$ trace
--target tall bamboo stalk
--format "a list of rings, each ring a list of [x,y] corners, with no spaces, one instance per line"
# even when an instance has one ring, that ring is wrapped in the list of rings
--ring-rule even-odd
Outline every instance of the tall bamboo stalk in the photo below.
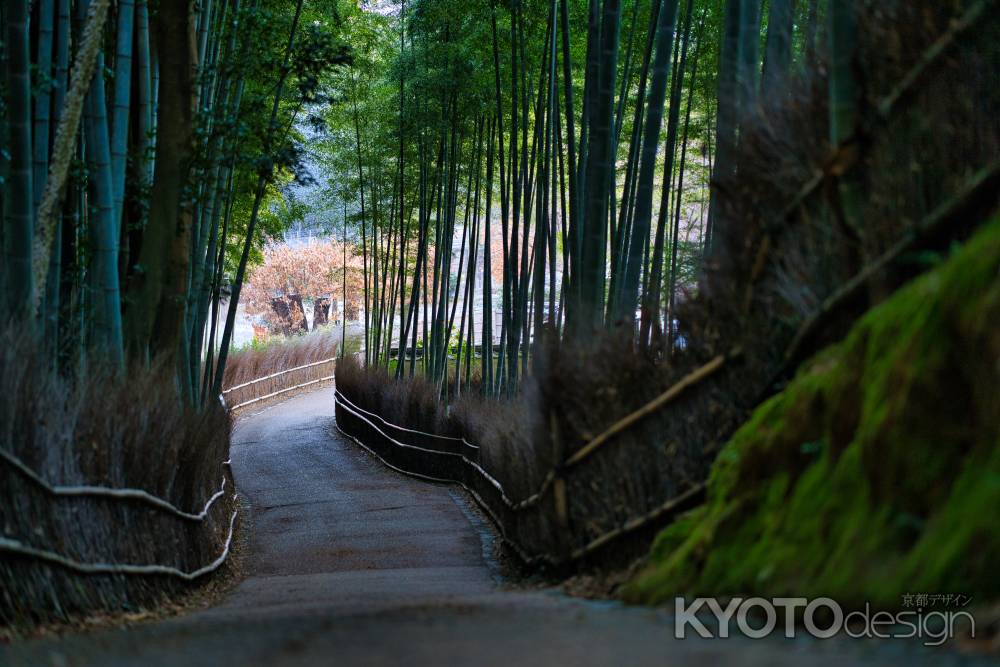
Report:
[[[771,0],[768,18],[768,22],[762,85],[762,91],[765,96],[771,96],[777,94],[785,84],[791,61],[792,37],[794,19],[793,0]]]
[[[95,0],[91,3],[81,3],[78,8],[85,19],[84,27],[72,73],[72,80],[60,118],[53,145],[49,176],[46,181],[43,195],[38,208],[38,218],[30,261],[31,274],[29,283],[30,307],[36,310],[41,303],[42,288],[51,265],[51,255],[56,226],[59,222],[59,207],[74,153],[78,130],[87,93],[93,80],[101,45],[102,29],[108,13],[109,0]]]
[[[262,172],[258,176],[251,213],[247,225],[246,234],[231,294],[215,377],[212,386],[212,395],[221,393],[227,358],[233,335],[238,304],[261,205],[267,184],[272,175],[268,172]],[[297,0],[296,7],[274,96],[268,126],[268,132],[263,145],[265,155],[270,150],[277,127],[277,117],[287,78],[290,71],[290,64],[298,30],[304,0]]]
[[[617,67],[621,7],[619,0],[604,0],[600,28],[599,67],[588,70],[588,79],[596,80],[588,125],[590,129],[586,166],[586,207],[583,221],[581,262],[579,281],[581,298],[575,322],[583,331],[600,325],[604,315],[607,231],[610,191],[614,184],[614,156],[612,152],[612,107]]]
[[[13,0],[7,6],[7,32],[6,36],[8,103],[8,121],[10,164],[9,182],[5,190],[5,207],[3,238],[6,277],[5,310],[8,316],[19,317],[28,314],[35,277],[32,270],[32,243],[34,230],[33,215],[34,208],[33,187],[31,90],[30,69],[29,0]]]
[[[629,243],[621,299],[614,317],[617,320],[631,320],[634,316],[639,297],[639,280],[644,241],[648,239],[651,228],[653,189],[657,152],[663,117],[669,67],[679,0],[665,0],[665,10],[660,12],[656,30],[655,52],[649,90],[646,104],[645,123],[637,184],[635,213],[632,225],[632,237]],[[669,172],[664,171],[664,181],[669,182]]]
[[[716,157],[713,172],[713,180],[719,180],[730,176],[735,173],[735,153],[740,112],[739,98],[737,94],[740,27],[741,0],[726,0],[719,61],[716,132]],[[719,237],[728,233],[725,228],[726,224],[721,218],[719,192],[718,188],[711,188],[707,229],[709,240],[708,252],[720,244]]]
[[[35,63],[41,85],[35,98],[34,111],[33,138],[34,146],[33,157],[34,165],[32,194],[36,213],[41,201],[44,181],[47,175],[49,155],[52,91],[57,85],[52,71],[55,21],[55,0],[38,0],[38,20],[37,53]]]
[[[117,7],[117,19],[113,109],[111,139],[112,177],[114,205],[114,220],[116,227],[116,233],[120,235],[125,186],[125,177],[130,111],[130,98],[132,86],[132,59],[134,16],[134,0],[119,0]]]
[[[89,227],[91,263],[89,271],[93,302],[90,342],[98,349],[113,363],[120,366],[123,362],[123,345],[118,266],[118,236],[114,218],[114,202],[106,96],[103,76],[95,76],[86,101],[85,128],[88,169],[94,201],[92,218]],[[103,53],[97,56],[97,72],[103,71],[104,65]],[[82,12],[86,3],[80,3]]]

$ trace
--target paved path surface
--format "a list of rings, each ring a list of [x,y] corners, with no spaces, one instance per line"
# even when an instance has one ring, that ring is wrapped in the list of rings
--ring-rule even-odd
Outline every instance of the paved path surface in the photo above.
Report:
[[[234,438],[232,465],[240,490],[250,501],[253,515],[247,578],[213,609],[130,629],[31,642],[0,650],[0,664],[33,665],[397,665],[761,665],[942,664],[966,662],[951,654],[924,650],[910,643],[877,646],[861,642],[788,640],[675,640],[672,620],[665,612],[574,600],[555,592],[517,592],[498,586],[496,570],[489,561],[488,534],[462,498],[450,488],[417,482],[388,470],[333,429],[333,389],[306,394],[239,421]]]

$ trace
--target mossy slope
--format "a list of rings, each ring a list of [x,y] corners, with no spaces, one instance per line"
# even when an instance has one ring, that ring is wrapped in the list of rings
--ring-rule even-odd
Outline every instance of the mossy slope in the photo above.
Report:
[[[641,602],[659,602],[675,595],[829,595],[844,603],[898,607],[903,593],[963,593],[981,601],[1000,598],[1000,336],[1000,221],[998,217],[941,265],[910,284],[861,318],[844,341],[825,350],[803,367],[786,389],[759,407],[725,447],[712,468],[707,503],[664,530],[653,546],[648,567],[626,587],[626,598]]]

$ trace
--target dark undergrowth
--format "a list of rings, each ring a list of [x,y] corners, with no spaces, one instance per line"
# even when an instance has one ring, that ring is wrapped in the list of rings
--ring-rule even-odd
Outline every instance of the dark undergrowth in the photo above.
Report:
[[[53,486],[89,485],[141,489],[166,500],[185,512],[199,513],[229,471],[221,464],[228,459],[230,418],[214,400],[203,412],[186,406],[178,397],[170,369],[156,366],[148,370],[131,370],[127,378],[100,370],[96,363],[67,378],[53,371],[49,357],[37,349],[29,336],[5,330],[0,338],[0,448],[19,459],[44,480]],[[214,561],[221,552],[229,529],[233,492],[232,478],[227,479],[226,492],[212,507],[204,523],[189,522],[133,500],[81,497],[52,497],[6,461],[0,460],[0,524],[4,537],[84,563],[162,564],[190,572]],[[68,620],[85,613],[132,611],[151,608],[171,596],[187,592],[195,586],[167,576],[142,576],[79,574],[26,557],[0,551],[0,624],[15,628]]]
[[[584,341],[548,346],[516,399],[501,402],[463,396],[445,413],[432,389],[418,379],[396,384],[380,371],[342,366],[337,385],[350,399],[402,426],[463,436],[481,446],[490,471],[518,494],[533,491],[553,466],[608,427],[717,355],[740,351],[722,369],[621,434],[568,477],[570,528],[579,545],[707,480],[711,466],[723,445],[762,400],[782,388],[805,358],[844,336],[862,315],[908,281],[940,262],[954,243],[964,241],[996,207],[999,190],[995,168],[1000,149],[1000,91],[994,76],[1000,69],[1000,15],[987,11],[970,31],[960,34],[903,89],[912,69],[964,11],[967,2],[900,1],[859,4],[858,67],[862,129],[849,145],[835,148],[829,144],[827,64],[822,51],[795,76],[785,97],[762,100],[742,125],[734,172],[715,177],[720,206],[713,223],[713,252],[706,258],[697,287],[677,310],[685,346],[666,354],[635,350],[629,333],[610,332]],[[841,196],[846,186],[852,189],[859,208],[845,211]],[[842,291],[859,272],[877,265],[851,292]],[[985,174],[979,188],[968,187]],[[948,455],[965,456],[959,447]]]

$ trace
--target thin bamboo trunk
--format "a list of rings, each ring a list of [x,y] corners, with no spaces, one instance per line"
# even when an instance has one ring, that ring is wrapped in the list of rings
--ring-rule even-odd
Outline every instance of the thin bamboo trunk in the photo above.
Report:
[[[253,204],[240,259],[232,289],[220,351],[218,366],[212,388],[212,395],[221,393],[226,363],[235,325],[235,321],[238,304],[257,221],[267,182],[272,174],[262,173],[258,176],[258,180]],[[264,154],[268,153],[270,149],[279,108],[290,66],[304,0],[297,0],[296,8],[293,18],[283,62],[274,96],[269,123],[269,132],[264,143]]]
[[[55,0],[39,0],[37,4],[38,18],[37,54],[34,66],[43,82],[34,101],[33,148],[33,188],[32,192],[35,214],[40,204],[45,180],[47,176],[49,156],[52,92],[58,84],[52,76],[54,35],[55,27]],[[51,79],[54,85],[48,85]]]
[[[9,135],[9,181],[4,189],[5,203],[3,241],[5,256],[6,291],[4,295],[7,315],[18,319],[25,316],[26,326],[30,326],[30,303],[35,277],[32,270],[32,245],[34,230],[34,214],[32,149],[31,70],[29,23],[30,13],[28,0],[12,0],[7,6],[7,19],[6,48],[8,99],[7,110],[7,123]]]
[[[89,176],[91,180],[94,215],[89,225],[90,247],[90,283],[93,299],[90,343],[118,367],[123,363],[123,353],[118,264],[118,238],[113,216],[114,206],[107,110],[103,77],[96,76],[86,101],[86,148]],[[97,60],[98,71],[103,70],[103,54]]]
[[[492,260],[491,237],[492,203],[494,167],[494,140],[496,125],[495,119],[490,125],[487,154],[486,189],[486,198],[484,222],[483,261],[483,292],[482,355],[482,367],[481,374],[483,391],[488,395],[492,395],[493,389],[492,315]]]
[[[684,82],[693,6],[693,0],[688,0],[683,31],[683,41],[672,85],[665,152],[664,183],[662,191],[654,242],[651,255],[651,267],[647,290],[644,296],[643,307],[644,320],[640,332],[640,341],[644,344],[649,344],[651,334],[656,334],[660,311],[666,230],[670,221],[670,203],[671,185],[673,178],[682,86]]]
[[[737,90],[741,0],[726,0],[722,38],[720,46],[718,81],[716,133],[716,157],[712,180],[717,181],[731,177],[735,172],[735,153],[740,111]],[[708,221],[709,234],[708,255],[717,247],[724,246],[729,224],[721,218],[721,206],[718,188],[711,188]]]
[[[590,133],[586,163],[586,209],[583,222],[581,265],[579,280],[581,295],[578,317],[574,318],[581,334],[601,324],[604,315],[608,208],[611,188],[614,183],[615,166],[612,151],[612,107],[617,66],[621,8],[619,0],[604,0],[600,31],[599,69],[595,72],[588,70],[588,78],[596,75],[596,85],[591,106]]]
[[[785,87],[792,56],[792,38],[794,19],[793,0],[771,0],[768,17],[766,42],[762,84],[762,91],[765,98],[778,94]]]
[[[60,318],[63,302],[62,270],[63,266],[63,229],[67,215],[63,212],[61,218],[53,226],[53,241],[50,253],[44,292],[45,335],[49,350],[57,350],[60,346]],[[72,29],[70,0],[58,0],[54,61],[55,67],[54,83],[53,87],[51,128],[57,128],[61,120],[67,92],[68,81],[70,33]],[[45,181],[43,176],[43,180],[33,183],[40,204]],[[39,225],[38,210],[36,208],[36,225]],[[48,155],[46,155],[46,172],[48,169]],[[41,286],[37,288],[42,292]]]
[[[132,86],[132,60],[134,13],[134,0],[119,0],[117,4],[117,21],[112,126],[111,139],[112,177],[115,231],[120,236],[125,189],[125,177],[130,111],[130,98]]]
[[[665,344],[664,354],[669,356],[673,353],[676,336],[676,328],[674,324],[676,301],[676,290],[678,274],[679,229],[682,212],[684,180],[689,132],[697,71],[702,40],[702,30],[704,23],[704,14],[702,15],[697,33],[697,44],[695,49],[687,99],[679,165],[678,182],[675,199],[675,208],[673,222],[671,256],[667,293],[668,301],[666,323],[667,333]]]
[[[639,298],[639,279],[644,239],[648,239],[651,227],[653,191],[657,152],[663,117],[669,67],[679,0],[665,0],[666,4],[657,21],[655,51],[648,95],[646,102],[645,122],[637,183],[635,215],[632,224],[632,237],[629,244],[620,304],[614,318],[618,321],[632,322]],[[669,183],[669,171],[664,170],[664,181]]]

